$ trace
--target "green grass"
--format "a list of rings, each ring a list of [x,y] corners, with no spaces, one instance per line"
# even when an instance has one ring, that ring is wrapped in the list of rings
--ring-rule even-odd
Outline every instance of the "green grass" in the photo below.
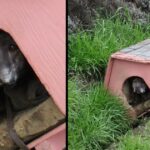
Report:
[[[69,83],[69,99],[68,103],[69,107],[69,119],[68,117],[69,124],[68,122],[69,128],[69,149],[73,150],[76,149],[95,149],[100,150],[102,149],[111,142],[115,140],[120,135],[124,133],[128,130],[130,122],[130,121],[127,116],[126,111],[123,107],[122,105],[117,98],[111,95],[104,89],[103,85],[94,85],[90,87],[87,91],[81,91],[79,87],[78,86],[78,81],[76,80],[70,80]]]
[[[140,135],[126,134],[128,135],[125,135],[121,140],[120,138],[120,142],[118,146],[117,148],[116,146],[116,150],[149,150],[150,148],[149,137],[143,137]]]
[[[143,123],[139,125],[136,129],[130,130],[124,135],[123,135],[117,139],[119,139],[119,142],[114,144],[113,145],[113,149],[116,150],[148,150],[150,149],[150,145],[149,141],[150,137],[150,122],[149,118],[145,119],[144,118]]]
[[[127,47],[145,39],[149,37],[150,37],[150,26],[147,26],[143,28],[141,25],[133,25],[132,23],[128,22],[124,22],[119,19],[104,19],[102,20],[98,20],[96,23],[94,28],[89,31],[84,31],[76,33],[78,34],[70,35],[69,38],[69,72],[73,71],[73,72],[82,74],[85,73],[85,76],[90,76],[99,77],[103,77],[106,67],[109,58],[111,54],[125,47]]]

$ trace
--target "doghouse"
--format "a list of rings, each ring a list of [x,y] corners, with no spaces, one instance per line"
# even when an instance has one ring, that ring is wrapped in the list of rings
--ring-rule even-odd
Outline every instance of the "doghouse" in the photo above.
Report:
[[[65,49],[65,1],[57,1],[51,0],[53,1],[43,0],[36,1],[26,0],[27,1],[21,0],[12,0],[14,1],[6,0],[1,0],[0,9],[1,10],[0,17],[0,29],[4,30],[10,34],[19,46],[22,52],[26,58],[40,80],[45,86],[50,95],[52,96],[53,100],[61,112],[65,115],[66,107],[65,109],[66,104],[65,89],[65,62],[66,58]],[[52,130],[47,133],[40,138],[37,139],[28,145],[29,149],[44,150],[62,150],[65,146],[65,123],[60,124],[62,125],[57,126]]]
[[[132,46],[131,46],[113,54],[112,54],[110,59],[108,65],[105,78],[105,84],[106,88],[112,92],[113,94],[121,97],[121,99],[125,105],[129,110],[131,116],[136,117],[140,115],[145,111],[146,111],[150,108],[149,101],[146,102],[135,107],[133,107],[128,103],[127,96],[126,97],[124,90],[129,87],[125,87],[128,86],[128,81],[135,77],[141,78],[147,85],[150,89],[150,39],[149,39]],[[130,94],[129,88],[128,90],[128,94]]]

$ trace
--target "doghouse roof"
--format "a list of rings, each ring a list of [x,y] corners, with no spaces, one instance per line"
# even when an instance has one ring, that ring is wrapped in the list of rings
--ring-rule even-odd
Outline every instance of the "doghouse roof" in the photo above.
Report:
[[[0,14],[0,28],[8,33],[12,36],[19,46],[21,50],[33,68],[39,78],[53,98],[55,102],[62,112],[65,113],[66,97],[65,96],[65,59],[66,61],[65,54],[65,1],[59,1],[50,0],[52,1],[45,0],[37,1],[25,0],[27,1],[21,0],[12,0],[14,1],[6,0],[1,0],[0,9],[1,13]]]
[[[144,63],[150,63],[150,39],[148,39],[146,40],[141,42],[135,45],[131,46],[127,48],[125,48],[118,52],[113,54],[112,57],[113,58],[115,58],[125,60],[137,62]]]

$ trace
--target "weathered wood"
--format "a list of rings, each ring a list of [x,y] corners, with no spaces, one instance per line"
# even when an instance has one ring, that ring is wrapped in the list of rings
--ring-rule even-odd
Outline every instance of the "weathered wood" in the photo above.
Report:
[[[21,112],[17,115],[16,116],[14,120],[15,120],[15,128],[19,136],[26,141],[30,140],[36,137],[40,134],[45,132],[60,122],[64,117],[64,116],[50,98],[38,106],[35,107],[31,109]],[[5,118],[4,120],[1,120],[0,127],[0,150],[13,150],[15,147],[15,145],[9,137],[8,135],[6,123],[6,122]]]

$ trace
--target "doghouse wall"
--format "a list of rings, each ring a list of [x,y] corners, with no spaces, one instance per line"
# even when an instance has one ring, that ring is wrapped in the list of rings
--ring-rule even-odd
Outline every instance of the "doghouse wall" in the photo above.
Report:
[[[65,114],[66,107],[65,86],[65,62],[66,58],[65,49],[65,0],[58,1],[54,0],[40,0],[36,1],[26,0],[0,0],[0,29],[1,29],[7,32],[12,36],[31,65],[39,78],[53,98],[55,102],[61,111]]]
[[[32,67],[52,97],[54,101],[64,115],[66,111],[66,98],[65,91],[66,87],[65,80],[66,80],[65,75],[66,57],[65,44],[66,46],[65,39],[65,28],[66,30],[65,23],[65,4],[66,4],[64,0],[59,1],[55,0],[40,0],[36,1],[26,0],[0,0],[0,28],[11,35],[18,45]],[[39,138],[28,147],[32,148],[36,145],[35,149],[40,150],[44,150],[49,149],[58,150],[63,149],[65,142],[65,126],[61,126],[61,137],[57,139],[57,136],[53,137],[51,133],[54,131],[55,136],[57,128],[51,131],[52,132],[47,133],[46,138]],[[41,144],[43,147],[39,148]]]
[[[150,63],[144,63],[128,61],[119,59],[113,59],[115,58],[111,59],[108,65],[107,71],[105,79],[105,85],[114,95],[123,96],[124,96],[122,91],[123,85],[124,81],[130,77],[134,76],[138,76],[144,79],[144,80],[150,88]]]

